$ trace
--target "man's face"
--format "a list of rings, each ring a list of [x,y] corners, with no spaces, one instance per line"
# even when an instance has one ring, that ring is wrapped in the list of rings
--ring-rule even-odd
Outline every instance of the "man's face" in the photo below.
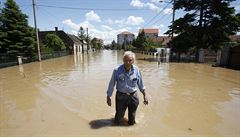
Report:
[[[134,62],[134,61],[133,57],[127,56],[126,55],[123,59],[124,65],[127,70],[129,70]]]

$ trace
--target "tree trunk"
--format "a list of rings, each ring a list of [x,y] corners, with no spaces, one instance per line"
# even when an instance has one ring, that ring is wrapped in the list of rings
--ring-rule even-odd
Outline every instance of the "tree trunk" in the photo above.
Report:
[[[199,62],[199,49],[201,48],[197,47],[196,49],[195,58],[195,62]]]
[[[199,41],[196,48],[195,61],[198,62],[199,62],[199,50],[202,46],[203,48],[203,34],[202,29],[203,31],[202,27],[203,29],[202,23],[203,25],[203,14],[204,6],[204,2],[203,1],[205,0],[201,0],[201,6],[199,18],[199,33],[200,31],[199,36],[199,40],[197,41]]]
[[[179,63],[181,59],[180,60],[181,55],[180,57],[181,53],[182,52],[177,52],[177,62]]]
[[[84,53],[84,45],[82,43],[82,53]]]

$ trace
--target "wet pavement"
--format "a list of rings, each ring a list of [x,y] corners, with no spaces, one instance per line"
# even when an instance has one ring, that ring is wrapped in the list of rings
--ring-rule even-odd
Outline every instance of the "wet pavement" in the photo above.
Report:
[[[125,123],[119,125],[115,125],[111,122],[115,112],[115,105],[108,107],[106,103],[106,91],[112,72],[113,68],[122,63],[122,58],[123,52],[106,50],[93,53],[74,55],[25,64],[17,66],[0,69],[0,136],[3,137],[7,136],[11,137],[16,136],[32,137],[53,136],[109,136],[113,137],[128,136],[134,137],[149,136],[177,137],[181,136],[216,137],[240,137],[240,71],[215,67],[206,64],[184,63],[160,63],[148,61],[147,58],[152,58],[152,56],[139,54],[136,55],[137,59],[135,64],[139,67],[142,72],[149,100],[149,106],[143,105],[143,101],[141,93],[139,93],[140,103],[137,113],[136,120],[137,124],[133,126],[129,126]],[[112,99],[114,105],[114,97]]]

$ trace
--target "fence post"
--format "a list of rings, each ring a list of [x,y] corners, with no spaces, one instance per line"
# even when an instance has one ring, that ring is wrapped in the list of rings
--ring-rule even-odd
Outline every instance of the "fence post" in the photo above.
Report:
[[[216,61],[216,65],[219,66],[221,62],[221,50],[218,50],[217,53]]]
[[[18,58],[18,64],[21,65],[22,63],[22,56],[17,56]]]
[[[202,63],[204,62],[204,49],[200,49],[199,52],[199,62]]]

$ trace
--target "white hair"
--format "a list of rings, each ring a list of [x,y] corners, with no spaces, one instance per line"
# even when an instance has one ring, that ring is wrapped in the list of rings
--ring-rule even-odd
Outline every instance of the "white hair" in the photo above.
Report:
[[[128,57],[132,57],[134,61],[135,59],[135,53],[134,53],[131,51],[125,51],[123,57],[124,58],[128,56]]]

